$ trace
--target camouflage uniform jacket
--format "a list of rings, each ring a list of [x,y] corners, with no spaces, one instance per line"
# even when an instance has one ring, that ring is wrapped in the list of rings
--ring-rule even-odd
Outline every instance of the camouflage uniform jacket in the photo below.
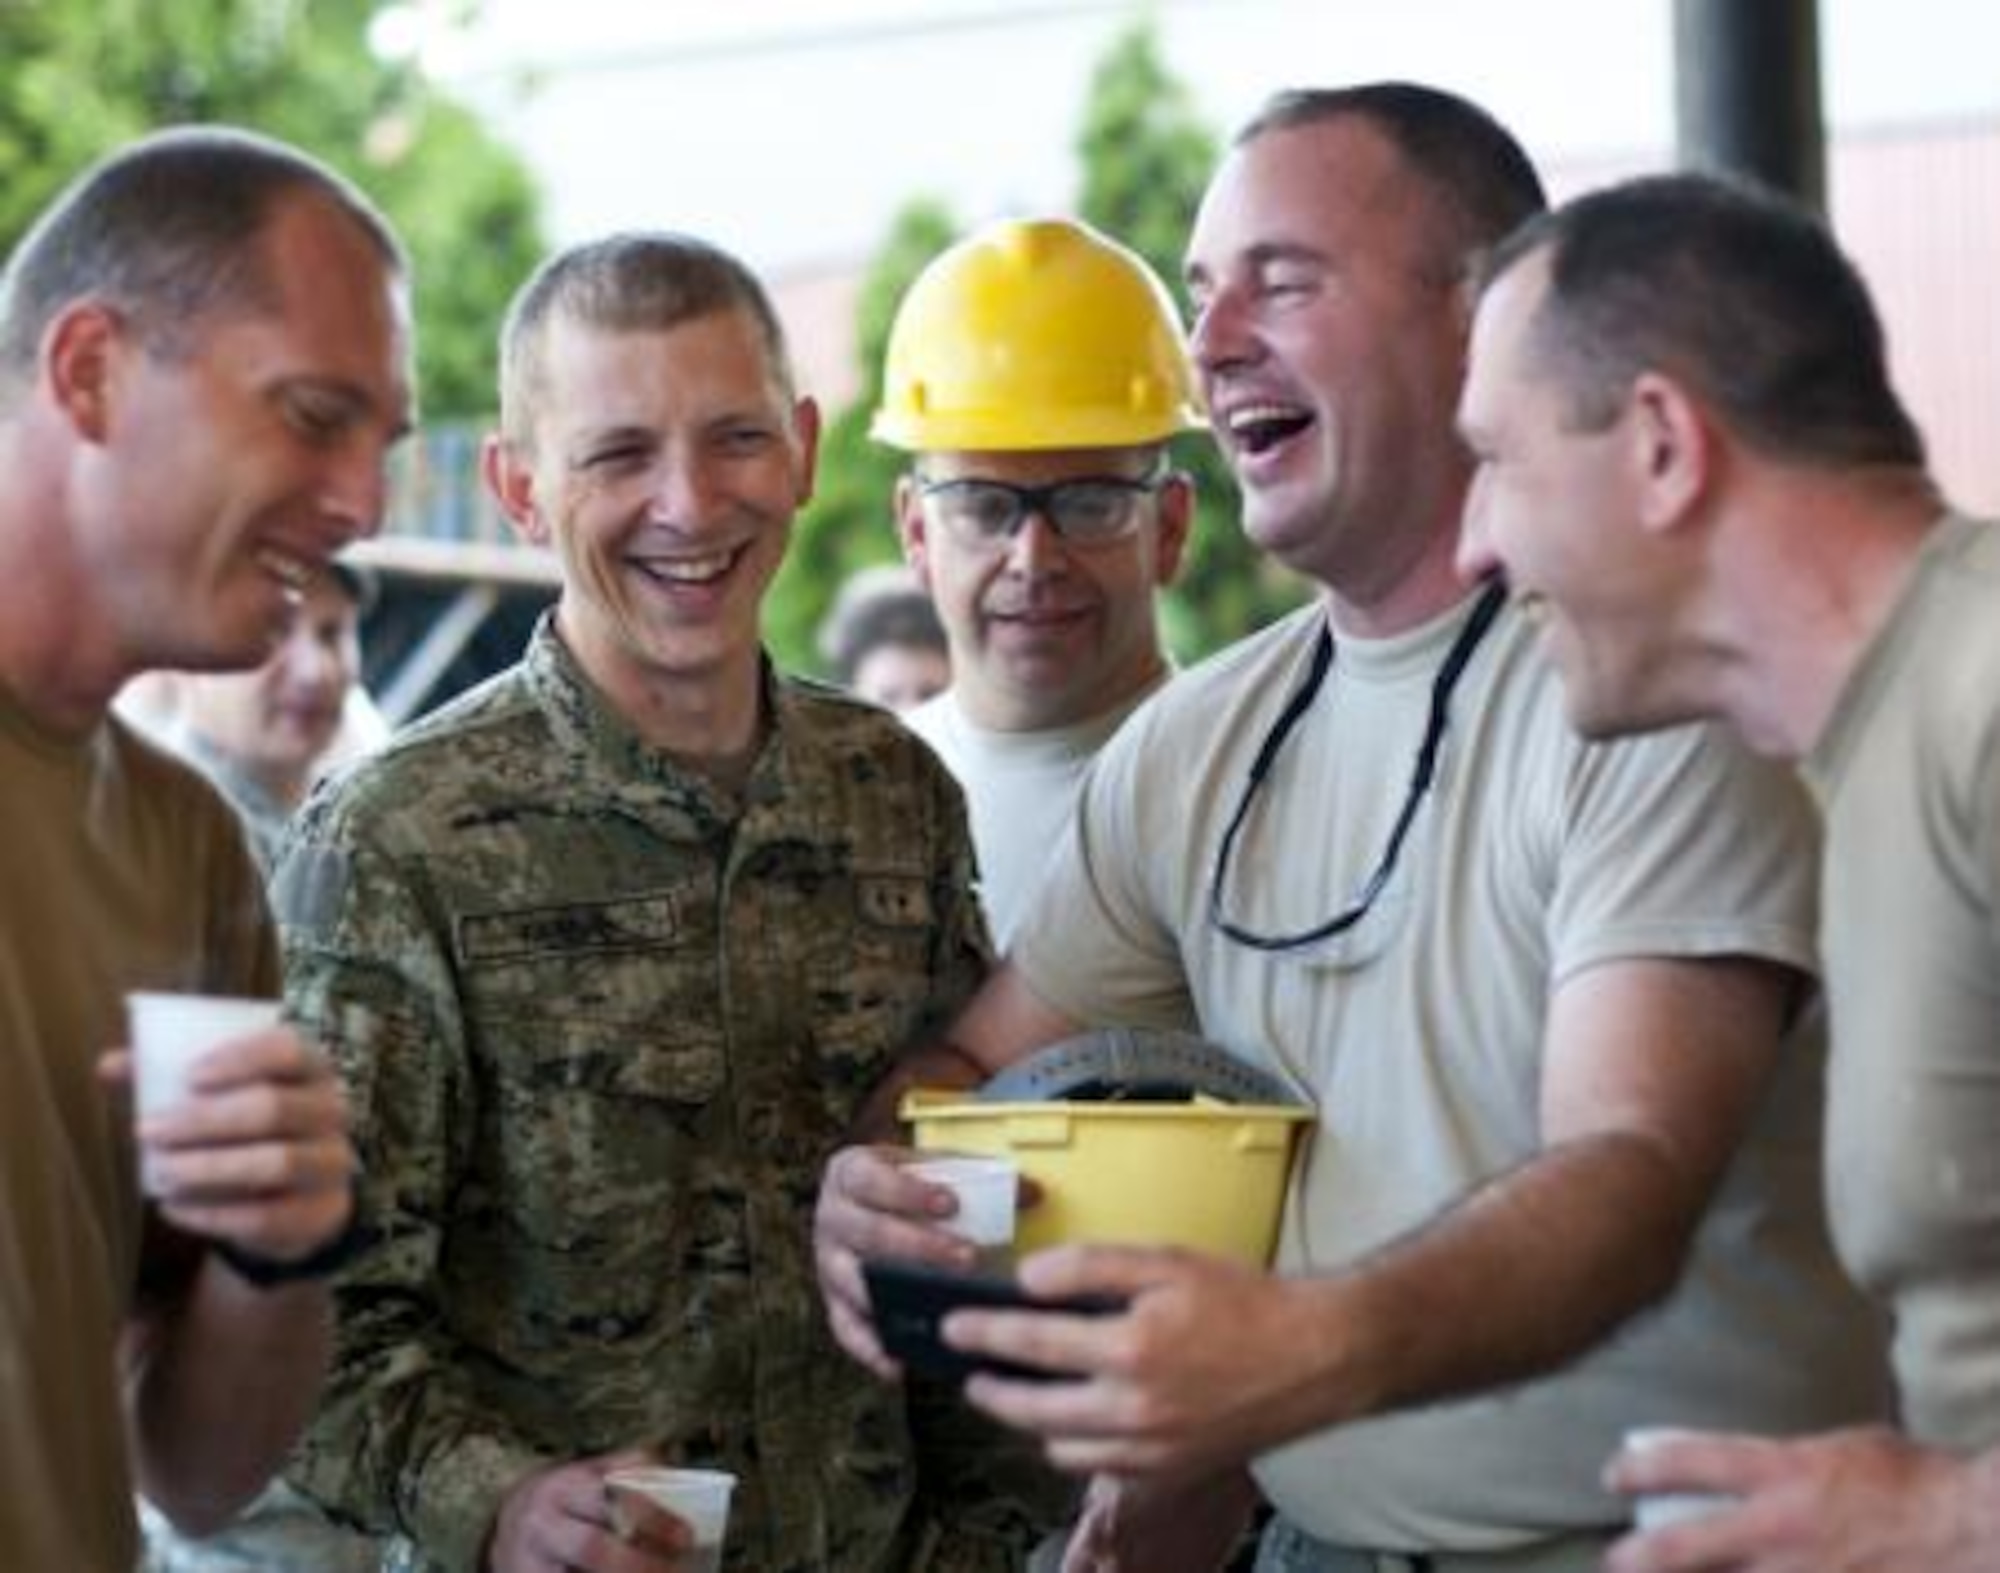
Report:
[[[810,1251],[811,1214],[822,1164],[900,1047],[941,1030],[976,983],[987,961],[962,804],[943,767],[885,714],[804,682],[768,677],[769,734],[737,810],[636,737],[589,685],[545,619],[522,663],[434,715],[318,794],[297,820],[275,881],[292,1007],[332,1045],[348,1076],[376,1240],[338,1283],[339,1344],[325,1402],[288,1476],[344,1519],[407,1538],[396,1566],[472,1571],[504,1491],[527,1472],[635,1444],[740,1473],[725,1566],[755,1572],[1009,1566],[1008,1559],[940,1546],[940,1522],[981,1530],[981,1509],[921,1501],[903,1394],[841,1355],[825,1328]]]

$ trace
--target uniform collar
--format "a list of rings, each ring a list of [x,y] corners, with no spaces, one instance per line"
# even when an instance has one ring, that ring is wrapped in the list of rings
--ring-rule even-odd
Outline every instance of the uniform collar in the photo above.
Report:
[[[602,773],[636,797],[666,805],[705,826],[728,825],[747,811],[787,797],[792,773],[786,738],[793,699],[765,657],[760,658],[761,706],[770,723],[740,800],[722,791],[669,754],[646,743],[583,670],[558,633],[552,611],[538,621],[522,663],[531,691],[550,718],[556,747]]]

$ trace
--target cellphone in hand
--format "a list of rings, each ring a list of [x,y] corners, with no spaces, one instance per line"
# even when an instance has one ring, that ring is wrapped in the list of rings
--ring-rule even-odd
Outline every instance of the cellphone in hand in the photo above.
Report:
[[[979,1371],[1021,1380],[1061,1380],[1065,1373],[1024,1365],[955,1349],[942,1342],[939,1325],[949,1312],[963,1307],[1013,1309],[1088,1315],[1116,1314],[1127,1306],[1122,1297],[1098,1294],[1046,1299],[1033,1297],[1011,1278],[952,1270],[925,1263],[887,1258],[863,1262],[875,1327],[885,1350],[908,1370],[958,1382]]]

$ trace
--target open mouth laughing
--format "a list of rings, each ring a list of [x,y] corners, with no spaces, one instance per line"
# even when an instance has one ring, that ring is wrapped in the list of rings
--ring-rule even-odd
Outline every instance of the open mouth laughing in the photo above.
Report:
[[[304,594],[316,577],[327,571],[324,559],[302,556],[277,546],[265,545],[256,552],[256,560],[261,568],[280,584],[290,599],[295,600]]]
[[[629,559],[632,566],[645,577],[669,587],[686,587],[697,588],[716,584],[725,579],[748,549],[740,546],[729,550],[690,555],[636,557]]]
[[[1315,423],[1311,412],[1301,407],[1277,402],[1258,402],[1239,406],[1229,411],[1223,420],[1223,428],[1232,447],[1248,457],[1259,457],[1274,450],[1309,429]]]

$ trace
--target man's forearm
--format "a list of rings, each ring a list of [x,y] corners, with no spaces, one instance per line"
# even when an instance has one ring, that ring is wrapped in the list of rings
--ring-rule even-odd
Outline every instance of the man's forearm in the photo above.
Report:
[[[903,1133],[898,1111],[904,1095],[913,1088],[963,1089],[978,1086],[989,1074],[964,1051],[949,1041],[941,1040],[905,1053],[869,1096],[850,1128],[850,1139],[862,1143],[896,1142]]]
[[[226,1524],[270,1480],[308,1418],[321,1390],[331,1346],[331,1306],[325,1284],[310,1282],[263,1289],[251,1286],[211,1255],[181,1298],[132,1319],[125,1336],[127,1421],[141,1490],[180,1528],[199,1535]]]
[[[1596,1345],[1628,1318],[1673,1290],[1703,1215],[1767,1083],[1796,979],[1786,968],[1754,960],[1727,962],[1653,959],[1588,969],[1558,990],[1552,1002],[1540,1098],[1544,1148],[1349,1274],[1363,1341],[1381,1345],[1367,1366],[1383,1388],[1372,1407],[1400,1406],[1549,1372]]]
[[[378,1257],[365,1257],[342,1278],[340,1346],[327,1388],[307,1432],[286,1466],[286,1481],[316,1503],[378,1536],[405,1535],[422,1548],[426,1562],[450,1573],[469,1573],[483,1566],[482,1552],[499,1502],[521,1478],[565,1461],[542,1451],[521,1433],[497,1400],[478,1394],[468,1373],[474,1357],[442,1331],[438,1305],[395,1281]]]
[[[1036,1050],[1075,1033],[1079,1026],[1040,999],[1017,969],[1004,961],[989,977],[949,1029],[946,1037],[905,1052],[882,1084],[871,1095],[850,1131],[857,1142],[893,1141],[899,1133],[896,1112],[904,1093],[913,1087],[965,1088],[979,1085]]]
[[[1471,1393],[1546,1372],[1588,1350],[1631,1316],[1669,1291],[1677,1279],[1689,1241],[1689,1213],[1673,1199],[1674,1184],[1667,1162],[1639,1138],[1601,1134],[1549,1149],[1342,1276],[1335,1294],[1354,1339],[1344,1339],[1348,1375],[1364,1373],[1365,1391],[1340,1404],[1342,1418]]]

